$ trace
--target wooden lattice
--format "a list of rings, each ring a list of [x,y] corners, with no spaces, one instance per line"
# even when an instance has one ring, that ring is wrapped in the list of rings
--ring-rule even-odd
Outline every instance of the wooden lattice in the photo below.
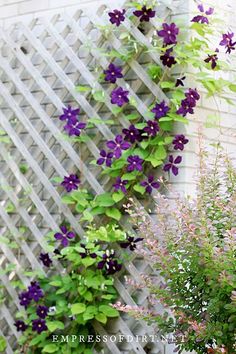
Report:
[[[28,280],[24,273],[24,269],[36,271],[43,268],[38,259],[38,255],[45,246],[44,236],[48,231],[57,229],[60,221],[65,218],[75,230],[82,231],[77,219],[66,205],[62,204],[59,190],[51,181],[53,177],[66,175],[79,170],[84,184],[98,194],[109,188],[109,180],[100,177],[100,169],[88,163],[99,156],[98,146],[103,144],[104,139],[111,139],[114,135],[115,129],[110,129],[104,124],[98,124],[96,137],[86,142],[86,148],[79,150],[77,145],[62,138],[62,123],[58,119],[62,107],[68,104],[81,107],[85,117],[109,119],[113,109],[109,97],[110,89],[106,87],[105,103],[88,102],[85,94],[76,93],[75,84],[87,85],[93,88],[102,89],[96,81],[95,66],[106,68],[109,62],[101,53],[101,49],[106,49],[108,45],[118,50],[122,47],[119,37],[111,33],[108,40],[97,26],[102,26],[107,19],[104,15],[107,10],[105,5],[96,10],[90,8],[77,11],[74,15],[58,14],[50,18],[35,19],[30,24],[17,23],[7,30],[0,29],[0,94],[1,100],[0,125],[9,137],[10,141],[1,136],[0,151],[0,180],[1,184],[0,203],[0,228],[1,232],[0,265],[3,270],[12,262],[16,267],[6,275],[1,271],[0,276],[4,298],[0,313],[0,335],[4,335],[8,340],[7,353],[12,354],[19,336],[14,325],[14,313],[21,309],[16,292],[9,280],[22,281],[28,286]],[[128,63],[124,70],[128,79],[129,91],[138,103],[137,109],[143,117],[149,106],[156,98],[168,100],[163,92],[149,77],[146,70],[151,61],[160,64],[159,57],[153,50],[144,55],[139,53]],[[138,335],[151,333],[144,323],[123,316],[109,325],[109,329],[96,324],[96,328],[101,334],[112,333],[119,333],[127,335]],[[164,353],[164,345],[160,343],[151,346],[146,343],[131,342],[127,344],[107,342],[105,350],[108,353]],[[123,274],[115,283],[123,302],[132,305],[143,305],[148,295],[145,291],[138,293],[124,287]],[[150,39],[155,31],[151,25],[146,36],[127,20],[124,24],[127,32],[146,47],[151,49]],[[137,259],[125,265],[125,272],[138,279],[141,272],[148,271],[147,265]],[[170,15],[170,9],[160,6],[158,12],[162,18]],[[128,123],[118,115],[117,120],[122,126],[127,127]],[[22,167],[25,163],[28,167],[27,173],[22,173]],[[121,85],[125,85],[124,80],[120,79]],[[173,1],[174,6],[178,5],[178,1]],[[158,24],[158,18],[152,22]]]

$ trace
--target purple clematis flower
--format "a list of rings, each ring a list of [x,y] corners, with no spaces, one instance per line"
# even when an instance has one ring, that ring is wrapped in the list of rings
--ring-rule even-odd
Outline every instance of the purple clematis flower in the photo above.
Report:
[[[122,266],[122,265],[118,263],[118,262],[115,258],[115,254],[114,250],[108,251],[110,250],[106,250],[102,257],[102,261],[99,262],[97,266],[98,269],[103,269],[105,268],[107,276],[115,273],[121,270]]]
[[[187,99],[181,101],[181,105],[177,111],[176,113],[183,116],[184,118],[187,114],[187,113],[191,114],[195,114],[194,113],[193,107],[192,107]]]
[[[88,257],[90,257],[94,259],[95,258],[97,258],[97,254],[95,253],[90,253],[92,252],[88,249],[86,247],[84,244],[80,244],[80,247],[84,249],[84,252],[79,253],[82,259]]]
[[[114,65],[113,63],[110,63],[107,70],[104,70],[105,78],[105,80],[110,82],[111,83],[115,83],[118,78],[122,78],[123,76],[122,72],[122,68]]]
[[[67,190],[65,191],[69,192],[73,190],[77,190],[80,183],[80,181],[77,175],[75,174],[70,174],[69,176],[65,176],[63,182],[60,184]]]
[[[186,99],[187,99],[190,106],[195,107],[196,105],[196,100],[197,102],[200,98],[200,96],[198,92],[197,93],[197,89],[190,89],[185,93]]]
[[[14,324],[15,327],[16,325],[17,331],[17,332],[21,332],[19,331],[24,332],[28,327],[27,323],[26,325],[25,322],[21,320],[17,320]]]
[[[226,50],[227,51],[225,52],[230,54],[232,50],[235,50],[236,40],[234,43],[233,40],[234,34],[233,32],[231,33],[228,32],[227,34],[222,34],[223,38],[219,44],[222,46],[225,46]]]
[[[31,282],[31,284],[28,288],[29,297],[30,299],[36,301],[34,302],[38,302],[42,297],[43,299],[44,295],[43,291],[40,287],[39,283],[37,282]]]
[[[147,122],[147,126],[143,129],[148,135],[149,136],[156,136],[159,130],[159,127],[157,122],[155,121],[150,120],[148,121]]]
[[[122,87],[119,87],[115,89],[111,92],[110,98],[111,96],[111,103],[114,104],[119,105],[117,106],[121,107],[130,101],[128,97],[129,91],[124,90]]]
[[[36,312],[39,317],[43,319],[45,319],[47,316],[49,312],[49,308],[46,306],[39,305],[37,308]]]
[[[165,101],[160,102],[162,103],[157,103],[153,109],[152,108],[151,112],[155,113],[155,118],[158,119],[159,119],[166,116],[170,109],[168,106],[169,105],[166,105]]]
[[[80,112],[80,108],[74,109],[69,105],[67,106],[69,107],[63,108],[63,113],[64,114],[60,115],[59,119],[63,121],[67,120],[68,122],[73,121],[71,122],[76,122],[77,120],[77,116],[78,116]]]
[[[218,54],[219,50],[218,47],[215,51],[215,54],[211,55],[207,55],[209,56],[204,60],[206,63],[211,63],[211,68],[214,70],[215,69],[217,65],[218,57],[217,52]]]
[[[178,78],[176,81],[175,87],[184,86],[184,82],[183,82],[186,78],[186,76],[181,77],[183,78]]]
[[[144,161],[144,160],[139,157],[138,155],[133,155],[135,156],[129,156],[127,159],[128,163],[129,163],[127,167],[127,171],[130,172],[135,171],[133,170],[142,171],[143,167],[142,165]]]
[[[182,134],[178,134],[177,136],[176,134],[172,143],[174,145],[174,149],[176,150],[180,150],[183,151],[184,149],[184,145],[185,145],[190,141]]]
[[[163,29],[159,31],[157,31],[158,36],[162,37],[163,39],[164,44],[167,45],[176,44],[177,42],[177,36],[179,33],[179,28],[174,24],[176,23],[171,23],[169,26],[167,23],[163,23],[162,25]]]
[[[155,15],[156,12],[150,8],[148,10],[146,6],[144,6],[140,9],[142,10],[137,10],[132,13],[137,17],[139,17],[141,22],[149,22],[151,17],[152,18],[156,16]]]
[[[97,164],[99,165],[103,165],[105,162],[105,164],[107,167],[111,167],[113,155],[113,152],[108,152],[108,154],[105,150],[101,150],[100,152],[100,156],[102,156],[97,160]]]
[[[146,181],[143,181],[139,184],[144,187],[145,187],[146,192],[150,194],[152,193],[152,189],[158,189],[160,188],[160,184],[159,182],[154,180],[154,176],[150,175]]]
[[[203,15],[198,15],[194,17],[191,21],[192,22],[200,23],[205,24],[203,23],[208,24],[209,22],[209,21],[207,17]],[[214,8],[210,8],[206,11],[204,10],[204,6],[201,4],[199,4],[198,7],[199,11],[205,14],[206,15],[212,15],[214,11]]]
[[[32,330],[37,332],[39,334],[42,332],[47,330],[48,328],[46,324],[45,320],[41,319],[36,319],[32,321]]]
[[[111,19],[109,19],[111,23],[116,25],[117,27],[120,26],[121,22],[123,22],[125,20],[125,16],[124,15],[126,11],[124,9],[121,11],[116,9],[114,10],[112,11],[114,12],[109,12],[108,14],[110,18]]]
[[[57,240],[61,241],[61,244],[63,247],[67,247],[69,243],[69,240],[73,239],[76,236],[74,232],[68,230],[66,226],[60,226],[60,228],[61,232],[55,234],[54,237]]]
[[[18,297],[20,301],[20,305],[25,306],[23,307],[27,308],[31,301],[31,299],[29,295],[29,292],[27,291],[22,292],[21,295],[20,293]]]
[[[117,177],[116,182],[113,186],[115,190],[116,191],[121,190],[124,194],[128,191],[127,190],[125,186],[128,184],[128,180],[123,180],[119,177]]]
[[[127,239],[127,241],[121,242],[120,245],[121,248],[128,248],[132,251],[134,251],[137,247],[137,243],[142,241],[144,239],[142,238],[137,238],[135,239],[134,237],[130,236]]]
[[[172,172],[176,177],[178,174],[178,166],[177,168],[176,164],[180,164],[182,160],[182,157],[180,156],[178,156],[174,159],[173,155],[170,155],[169,158],[169,163],[165,164],[163,168],[163,169],[165,172],[172,171]]]
[[[131,144],[123,140],[123,137],[121,135],[117,135],[114,141],[108,141],[106,144],[109,149],[113,150],[113,151],[115,158],[120,158],[122,154],[122,150],[128,150],[131,145]]]
[[[86,123],[82,122],[77,121],[79,120],[74,121],[70,120],[72,121],[68,121],[66,125],[65,124],[64,129],[68,134],[70,136],[80,136],[82,130],[86,127]]]
[[[51,263],[52,265],[52,260],[50,258],[48,253],[40,253],[39,259],[41,260],[44,266],[49,267],[50,267]]]
[[[130,125],[128,129],[123,129],[122,131],[125,136],[124,139],[131,142],[131,143],[135,143],[137,140],[138,142],[142,141],[143,137],[142,136],[142,132],[138,129],[132,124],[133,125]]]
[[[170,55],[172,51],[172,49],[168,49],[164,54],[160,56],[160,58],[164,66],[166,66],[170,68],[177,63],[174,56],[172,55]]]

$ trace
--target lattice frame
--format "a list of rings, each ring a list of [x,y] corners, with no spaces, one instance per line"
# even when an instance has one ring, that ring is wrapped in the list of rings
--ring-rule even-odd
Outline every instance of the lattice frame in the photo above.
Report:
[[[97,125],[98,135],[86,143],[86,148],[78,152],[78,146],[62,138],[62,123],[57,118],[63,106],[69,103],[80,106],[84,114],[90,118],[109,117],[113,109],[109,97],[110,89],[106,88],[105,103],[88,102],[86,94],[81,94],[75,91],[75,84],[85,84],[93,88],[96,80],[92,67],[95,61],[103,68],[107,67],[108,61],[97,49],[106,48],[108,41],[96,25],[104,25],[104,12],[108,11],[105,4],[92,13],[90,9],[79,9],[73,14],[56,14],[50,18],[46,17],[32,20],[30,24],[16,23],[6,31],[0,28],[0,107],[0,125],[10,138],[10,144],[0,143],[0,180],[1,184],[0,201],[0,228],[2,236],[10,239],[9,243],[1,241],[0,254],[0,265],[2,269],[9,263],[14,263],[17,267],[7,275],[0,273],[1,282],[5,290],[5,299],[1,306],[0,315],[0,333],[8,339],[7,354],[13,353],[16,339],[19,335],[14,326],[14,313],[21,309],[16,292],[9,280],[20,280],[28,286],[28,280],[22,271],[23,269],[44,270],[38,260],[38,255],[45,246],[44,235],[50,230],[58,229],[58,223],[64,217],[78,233],[84,231],[67,205],[62,204],[60,191],[51,181],[53,177],[66,175],[79,170],[84,184],[98,194],[110,188],[108,178],[101,179],[98,168],[87,163],[99,155],[98,145],[105,139],[111,139],[114,135],[115,129],[110,129],[104,124]],[[143,117],[156,97],[169,101],[158,85],[149,78],[143,64],[153,62],[160,64],[159,56],[151,51],[143,57],[138,53],[123,70],[127,73],[129,90],[138,103],[137,109]],[[104,329],[100,324],[94,325],[100,334],[119,333],[126,335],[152,333],[142,321],[138,323],[126,316],[123,316]],[[107,342],[104,350],[108,353],[147,353],[164,353],[164,347],[160,342],[149,350],[146,343],[131,343],[126,346],[120,343]],[[143,305],[148,295],[144,290],[134,296],[134,289],[124,287],[124,272],[116,280],[115,285],[123,301],[129,305]],[[127,20],[124,25],[129,33],[147,48],[151,49],[150,39],[153,35],[154,27],[150,26],[150,30],[145,36]],[[151,272],[148,266],[138,259],[133,259],[125,265],[125,272],[135,278],[140,280],[140,272]],[[118,50],[121,46],[120,39],[112,33],[109,38],[109,45]],[[162,18],[170,15],[170,10],[160,5],[160,13]],[[20,164],[26,162],[29,168],[25,175],[20,172]],[[118,114],[117,119],[120,125],[127,127],[128,123]],[[9,203],[14,206],[13,212],[7,213],[6,208]],[[125,85],[124,79],[120,79],[119,84]],[[24,226],[24,235],[18,230]],[[121,223],[129,228],[125,219]],[[88,52],[88,44],[92,46],[92,50]],[[96,88],[101,89],[100,84],[96,83]],[[175,6],[180,2],[173,0]],[[26,48],[26,54],[21,48]],[[159,19],[154,19],[153,24]]]

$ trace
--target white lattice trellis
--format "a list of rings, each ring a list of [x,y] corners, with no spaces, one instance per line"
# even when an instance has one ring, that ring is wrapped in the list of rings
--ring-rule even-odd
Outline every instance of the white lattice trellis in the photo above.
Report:
[[[52,177],[65,175],[79,170],[84,184],[98,194],[109,188],[109,180],[101,178],[98,168],[88,164],[91,160],[98,157],[99,153],[98,145],[105,139],[112,139],[115,130],[109,128],[104,124],[98,124],[96,136],[86,142],[86,148],[78,152],[78,146],[62,138],[62,123],[57,119],[62,107],[69,103],[80,106],[85,117],[107,119],[114,112],[109,97],[110,89],[96,83],[96,89],[105,89],[105,103],[89,102],[86,93],[82,95],[75,90],[75,84],[87,85],[93,88],[96,81],[95,65],[105,69],[109,62],[101,53],[108,45],[119,51],[121,47],[120,35],[110,34],[108,38],[96,27],[104,25],[104,14],[107,10],[104,5],[95,11],[90,9],[79,10],[73,15],[63,14],[33,20],[30,24],[17,23],[7,30],[0,29],[0,80],[0,125],[10,138],[10,143],[0,142],[0,179],[1,183],[0,226],[2,239],[1,243],[0,266],[4,269],[10,263],[14,263],[16,267],[7,274],[0,273],[1,282],[4,288],[4,300],[1,306],[0,319],[0,333],[8,339],[7,353],[13,353],[16,339],[19,335],[14,326],[14,314],[20,307],[17,295],[10,280],[20,280],[27,284],[23,269],[37,270],[42,268],[38,260],[38,255],[45,245],[44,236],[49,229],[57,230],[57,223],[63,218],[67,219],[75,230],[82,231],[77,218],[66,205],[61,203],[60,194],[51,181]],[[124,69],[131,94],[137,102],[137,109],[144,118],[148,108],[155,98],[169,100],[158,86],[149,77],[146,71],[148,64],[152,62],[160,63],[159,56],[153,51],[144,54],[137,52],[134,58],[128,62]],[[107,329],[98,324],[94,325],[101,334],[118,332],[128,335],[150,333],[144,322],[137,322],[124,316],[114,322]],[[105,351],[109,353],[164,353],[164,346],[160,343],[151,347],[146,343],[133,342],[126,344],[107,342]],[[123,285],[123,274],[116,282],[116,287],[125,303],[136,305],[144,303],[147,296],[146,292],[135,293]],[[123,28],[146,48],[151,49],[150,39],[155,31],[151,25],[146,36],[126,19]],[[138,279],[141,272],[149,271],[146,264],[137,259],[125,265],[125,271]],[[162,17],[169,16],[169,10],[160,6],[159,12]],[[119,114],[116,118],[122,126],[127,127],[128,123]],[[27,164],[28,170],[24,175],[20,168],[22,164]],[[125,85],[124,79],[120,79],[120,84]]]

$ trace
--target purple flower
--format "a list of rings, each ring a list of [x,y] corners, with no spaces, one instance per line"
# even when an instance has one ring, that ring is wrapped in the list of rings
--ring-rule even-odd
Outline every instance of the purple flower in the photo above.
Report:
[[[46,306],[39,305],[37,308],[36,312],[39,317],[43,319],[45,319],[47,316],[49,312],[49,308]]]
[[[167,23],[163,23],[162,25],[163,29],[159,31],[157,31],[158,36],[163,37],[163,40],[164,44],[168,45],[172,44],[176,44],[177,42],[177,36],[179,32],[179,28],[174,24],[176,23],[171,23],[169,26]]]
[[[208,18],[206,16],[200,15],[198,15],[194,17],[191,21],[191,22],[195,22],[204,24],[204,23],[208,24],[209,22]],[[198,7],[199,11],[205,14],[206,15],[212,15],[214,11],[214,8],[210,8],[206,11],[204,10],[204,6],[201,4],[199,4]]]
[[[60,115],[59,119],[63,121],[67,120],[68,122],[73,121],[71,122],[76,122],[77,120],[77,114],[78,116],[80,112],[80,108],[74,109],[73,109],[69,104],[67,108],[63,108],[63,113],[64,114]]]
[[[132,13],[137,17],[139,17],[141,22],[149,22],[151,17],[152,18],[155,17],[155,11],[150,8],[148,10],[146,6],[144,6],[140,9],[142,10],[137,10]]]
[[[114,250],[108,251],[110,250],[106,250],[102,257],[102,261],[99,262],[97,266],[98,269],[103,269],[105,268],[107,276],[115,273],[121,270],[122,266],[122,265],[118,263],[119,262],[115,259],[115,254]]]
[[[215,54],[211,55],[207,55],[209,56],[204,60],[206,63],[211,63],[211,68],[214,69],[215,69],[216,65],[217,67],[217,62],[218,58],[217,54],[219,51],[218,47],[215,51]]]
[[[29,295],[29,292],[27,291],[22,292],[21,295],[20,293],[18,297],[20,301],[20,305],[25,306],[23,307],[27,308],[31,301],[31,299]]]
[[[30,299],[35,301],[36,302],[37,302],[42,298],[44,297],[43,291],[40,287],[38,283],[39,282],[31,282],[31,284],[28,288],[29,297]]]
[[[198,92],[197,93],[197,89],[189,89],[185,94],[186,97],[188,101],[190,106],[195,107],[196,105],[196,100],[197,102],[200,98],[200,96]]]
[[[69,192],[73,190],[77,190],[80,183],[80,181],[77,175],[75,174],[70,174],[69,176],[65,176],[63,182],[60,184],[67,190],[65,191]]]
[[[46,324],[45,320],[41,319],[36,319],[32,321],[32,330],[37,332],[39,334],[42,332],[47,330],[48,329]]]
[[[128,184],[128,180],[124,180],[122,181],[120,177],[117,177],[116,182],[113,186],[115,190],[116,191],[121,190],[124,194],[128,191],[127,190],[125,186]]]
[[[172,143],[174,145],[174,149],[177,150],[181,150],[181,152],[184,148],[184,145],[188,143],[190,141],[182,134],[178,134],[180,135],[175,135],[175,137]]]
[[[120,158],[122,154],[122,150],[128,150],[131,145],[131,144],[125,141],[123,141],[123,139],[121,135],[117,135],[114,141],[108,141],[106,144],[109,149],[113,150],[113,151],[115,158]]]
[[[177,176],[178,174],[178,167],[174,166],[177,164],[180,164],[182,160],[182,157],[180,156],[178,156],[174,159],[173,155],[170,155],[169,158],[169,163],[165,164],[163,168],[164,171],[167,172],[171,170],[174,175]]]
[[[147,125],[144,129],[144,133],[145,132],[150,136],[156,136],[159,130],[159,127],[157,122],[155,121],[149,120],[148,122],[147,120]]]
[[[64,129],[68,134],[70,136],[74,136],[72,135],[79,136],[80,136],[81,132],[81,130],[85,128],[86,127],[86,123],[77,121],[71,121],[73,120],[69,121],[68,121],[66,125],[65,124]]]
[[[136,238],[136,239],[133,237],[129,236],[127,239],[127,241],[123,242],[120,243],[120,247],[123,248],[128,248],[132,251],[136,250],[137,245],[135,244],[143,240],[143,238]]]
[[[89,257],[94,258],[98,257],[97,256],[97,254],[95,253],[91,253],[89,249],[88,250],[84,244],[80,244],[80,247],[84,249],[84,252],[79,253],[82,259],[83,258]]]
[[[27,326],[24,321],[20,320],[18,320],[13,324],[16,326],[17,330],[17,332],[21,332],[19,331],[23,332],[28,328],[28,324]]]
[[[100,165],[104,164],[104,162],[107,167],[111,167],[113,155],[113,152],[108,152],[108,154],[105,150],[101,150],[100,152],[100,156],[102,156],[97,160],[97,164]]]
[[[122,68],[114,65],[113,63],[110,63],[107,70],[104,70],[105,78],[105,80],[110,82],[111,83],[115,83],[118,78],[122,78],[123,76],[122,72]]]
[[[151,112],[155,113],[155,118],[158,119],[162,118],[162,117],[166,116],[170,109],[168,106],[169,105],[166,105],[165,101],[162,101],[162,102],[158,104],[158,102],[155,106],[151,111]]]
[[[61,245],[64,247],[67,247],[69,243],[69,240],[73,239],[76,236],[74,232],[68,230],[66,226],[60,226],[60,228],[61,232],[56,233],[54,236],[55,239],[61,241]]]
[[[130,172],[135,171],[133,170],[142,171],[143,166],[142,165],[144,161],[144,160],[139,157],[138,155],[133,155],[135,156],[129,156],[127,159],[128,163],[129,163],[127,167],[127,171]]]
[[[160,56],[160,58],[164,66],[166,66],[170,68],[177,63],[174,56],[170,55],[172,51],[172,49],[168,49],[164,54]]]
[[[132,124],[128,129],[123,129],[122,131],[125,136],[124,139],[131,142],[131,143],[135,143],[137,141],[142,141],[143,137],[142,139],[141,131],[138,129]]]
[[[151,194],[153,187],[154,189],[158,189],[160,188],[160,184],[159,182],[154,180],[154,176],[150,175],[146,181],[143,181],[139,184],[144,187],[145,187],[146,192],[150,194]]]
[[[185,94],[185,99],[181,101],[181,105],[179,109],[178,109],[176,113],[181,115],[186,117],[187,113],[193,114],[194,112],[193,107],[197,106],[196,105],[196,100],[197,102],[200,98],[200,96],[196,89],[189,89]]]
[[[123,22],[125,20],[125,16],[124,15],[126,11],[124,9],[121,11],[120,11],[116,9],[114,10],[112,11],[114,12],[109,12],[108,14],[110,17],[110,19],[109,19],[111,23],[116,25],[117,27],[120,26],[121,22]]]
[[[183,81],[186,79],[186,76],[181,77],[183,78],[178,78],[176,81],[175,87],[181,86],[185,86],[184,85]]]
[[[121,107],[125,104],[129,102],[129,98],[127,97],[129,93],[130,92],[122,89],[124,88],[121,87],[119,87],[115,89],[111,92],[110,98],[111,96],[111,102],[112,104],[116,104],[120,107]]]
[[[233,42],[234,33],[233,32],[231,33],[228,32],[227,34],[222,34],[223,38],[219,44],[222,46],[225,46],[226,50],[227,51],[225,52],[230,54],[232,50],[236,50],[235,49],[236,42]]]
[[[41,260],[44,266],[49,267],[50,267],[51,263],[52,265],[52,260],[50,258],[48,253],[40,253],[39,259]]]

